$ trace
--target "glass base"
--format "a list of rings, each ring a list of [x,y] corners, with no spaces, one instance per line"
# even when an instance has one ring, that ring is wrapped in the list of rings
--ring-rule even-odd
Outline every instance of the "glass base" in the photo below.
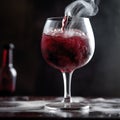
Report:
[[[60,102],[62,103],[58,102],[56,103],[47,104],[46,103],[45,108],[53,110],[77,110],[86,111],[87,110],[88,112],[89,108],[89,104],[88,106],[86,103],[78,103],[74,102],[70,103],[64,103]]]

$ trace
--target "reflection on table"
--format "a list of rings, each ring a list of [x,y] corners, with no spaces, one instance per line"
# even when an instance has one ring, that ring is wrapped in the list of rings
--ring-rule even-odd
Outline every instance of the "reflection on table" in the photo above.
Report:
[[[73,97],[73,101],[78,102],[85,102],[89,103],[90,107],[90,109],[86,111],[80,111],[76,110],[72,111],[61,111],[49,110],[45,108],[45,105],[52,102],[57,102],[62,100],[62,98],[60,97],[31,97],[25,96],[19,97],[21,96],[16,96],[14,97],[0,97],[0,117],[3,118],[8,118],[6,117],[13,118],[22,118],[24,117],[29,118],[33,117],[31,118],[120,118],[120,99],[118,98],[89,98],[77,97]]]

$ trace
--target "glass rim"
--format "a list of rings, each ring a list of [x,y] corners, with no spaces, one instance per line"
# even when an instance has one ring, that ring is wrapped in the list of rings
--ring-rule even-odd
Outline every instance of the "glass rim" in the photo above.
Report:
[[[60,17],[55,16],[53,17],[48,17],[47,20],[61,20],[65,17],[63,16],[58,16]],[[89,17],[81,17],[83,16],[79,17],[79,19],[89,19]],[[71,20],[73,17],[70,17]]]

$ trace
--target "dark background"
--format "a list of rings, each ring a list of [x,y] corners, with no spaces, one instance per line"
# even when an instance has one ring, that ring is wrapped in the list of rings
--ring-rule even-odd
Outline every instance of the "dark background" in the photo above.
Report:
[[[61,73],[47,64],[42,57],[41,53],[40,44],[41,36],[45,21],[47,17],[56,16],[64,16],[64,10],[65,6],[69,4],[73,0],[51,0],[47,1],[43,0],[0,0],[0,65],[2,61],[2,46],[6,43],[12,42],[15,46],[14,55],[14,66],[16,69],[18,74],[17,78],[16,91],[16,95],[34,95],[45,96],[49,95],[54,96],[63,96],[63,82]],[[99,13],[95,16],[90,19],[94,30],[96,46],[95,53],[91,61],[87,65],[82,68],[75,71],[73,75],[72,86],[72,96],[85,96],[116,97],[120,97],[120,0],[101,0],[99,7]]]

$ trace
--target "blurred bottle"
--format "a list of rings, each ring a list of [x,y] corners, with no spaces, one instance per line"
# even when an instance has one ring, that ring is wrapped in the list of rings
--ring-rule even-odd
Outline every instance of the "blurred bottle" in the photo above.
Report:
[[[16,81],[17,73],[14,67],[13,66],[13,52],[14,46],[11,42],[10,44],[6,44],[3,49],[2,64],[0,72],[0,94],[1,96],[5,96],[14,95],[16,85]]]

